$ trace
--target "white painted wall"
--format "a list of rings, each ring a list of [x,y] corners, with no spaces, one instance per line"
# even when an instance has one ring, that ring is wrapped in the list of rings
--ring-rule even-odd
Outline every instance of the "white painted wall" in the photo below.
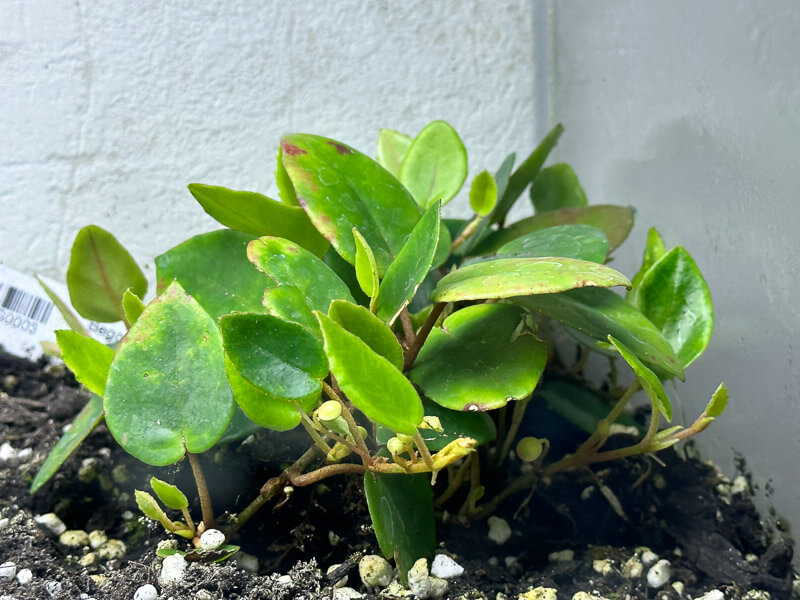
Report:
[[[431,119],[446,119],[456,127],[469,150],[471,173],[496,169],[508,152],[528,153],[535,145],[534,12],[525,0],[431,2],[424,0],[398,2],[349,0],[289,2],[241,0],[213,3],[186,0],[141,2],[42,0],[0,0],[0,205],[0,262],[18,270],[64,278],[72,239],[80,227],[91,222],[111,230],[152,273],[152,258],[189,236],[216,227],[185,190],[194,181],[274,194],[274,156],[281,134],[300,131],[332,136],[373,155],[379,127],[390,127],[414,134]]]
[[[800,69],[800,12],[791,0],[762,3],[721,1],[697,3],[689,1],[655,2],[578,0],[558,3],[556,11],[554,85],[551,89],[551,118],[563,122],[567,130],[558,149],[559,158],[572,162],[592,203],[621,203],[636,206],[638,223],[627,248],[615,264],[626,273],[634,272],[649,225],[656,225],[669,245],[683,244],[693,255],[708,279],[716,309],[716,328],[707,354],[688,369],[688,383],[677,388],[684,422],[693,419],[721,379],[726,381],[731,393],[729,412],[696,440],[701,449],[732,473],[733,451],[743,454],[768,504],[797,526],[800,502],[796,463],[800,460],[800,238]]]

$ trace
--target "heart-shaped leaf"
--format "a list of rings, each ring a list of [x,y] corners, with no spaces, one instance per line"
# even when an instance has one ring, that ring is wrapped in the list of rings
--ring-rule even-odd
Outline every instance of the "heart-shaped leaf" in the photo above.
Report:
[[[114,351],[93,338],[87,337],[70,330],[59,330],[55,332],[62,359],[68,368],[74,373],[77,380],[88,388],[92,393],[102,396],[104,392],[109,369],[114,356]]]
[[[128,252],[116,239],[112,234],[97,226],[91,225],[81,229],[77,235],[72,247],[67,275],[67,283],[72,305],[79,314],[88,319],[101,322],[113,322],[124,320],[122,305],[123,294],[129,287],[140,297],[144,297],[147,290],[147,282],[141,270]]]
[[[524,323],[524,312],[517,307],[505,304],[481,304],[464,308],[450,315],[443,323],[442,328],[433,328],[408,375],[431,400],[449,409],[483,411],[502,407],[509,401],[523,399],[532,393],[544,369],[547,357],[546,345],[537,339]]]
[[[247,259],[247,245],[254,237],[246,233],[225,229],[198,235],[193,237],[156,258],[158,288],[163,291],[174,279],[214,318],[236,311],[263,312],[262,300],[263,292],[270,282]]]
[[[607,256],[609,245],[604,233],[598,228],[588,225],[576,225],[555,226],[532,232],[509,242],[498,249],[497,254],[534,257],[563,257],[589,261],[603,264]]]
[[[305,249],[286,239],[274,237],[263,237],[250,243],[247,249],[247,257],[277,285],[290,285],[295,287],[305,296],[306,302],[311,309],[327,312],[332,300],[341,299],[354,301],[345,283],[321,260]]]
[[[423,418],[422,404],[414,387],[394,364],[373,350],[366,343],[324,314],[316,312],[323,335],[324,345],[331,371],[341,389],[356,407],[371,420],[397,432],[412,435]]]
[[[412,196],[394,176],[367,156],[340,142],[308,134],[293,134],[283,138],[281,142],[282,152],[281,159],[293,183],[298,200],[305,209],[316,228],[335,247],[338,254],[351,264],[355,263],[355,243],[351,232],[355,226],[365,238],[374,252],[380,276],[384,273],[419,218],[420,210]]]
[[[103,401],[101,397],[93,394],[88,402],[52,449],[38,471],[31,484],[30,489],[31,494],[35,493],[59,470],[61,466],[77,448],[94,428],[103,421]]]
[[[187,294],[178,282],[173,282],[161,295],[151,302],[120,343],[110,369],[105,391],[104,404],[108,428],[123,448],[138,459],[150,465],[161,466],[177,462],[186,452],[199,453],[211,448],[225,431],[233,413],[233,394],[226,378],[222,340],[217,325],[196,300]]]
[[[530,190],[530,196],[537,214],[544,212],[566,208],[585,207],[588,203],[585,192],[581,186],[577,177],[573,170],[568,164],[559,163],[541,170],[534,180]]]
[[[328,241],[315,229],[302,207],[283,204],[258,193],[246,191],[237,191],[222,187],[199,184],[189,184],[188,189],[209,215],[227,227],[256,236],[279,236],[295,242],[317,256],[322,256],[329,246]]]
[[[441,279],[432,295],[434,302],[448,302],[494,298],[504,298],[534,294],[549,294],[582,287],[593,286],[598,287],[627,286],[631,283],[624,275],[613,269],[593,262],[573,259],[548,257],[524,258],[501,258],[467,265],[450,273]]]
[[[409,303],[430,269],[434,260],[440,233],[440,204],[436,201],[423,215],[415,226],[405,243],[388,269],[380,285],[376,301],[376,315],[391,325],[405,306]]]
[[[472,210],[478,215],[485,216],[491,212],[496,204],[497,200],[497,187],[494,178],[487,171],[483,171],[474,179],[470,191],[469,199]]]
[[[319,339],[304,327],[272,315],[252,313],[240,313],[222,316],[220,323],[226,353],[235,367],[237,372],[254,386],[272,396],[287,401],[301,401],[319,397],[321,390],[321,381],[328,373],[327,361]]]
[[[427,209],[439,200],[444,205],[456,195],[465,181],[468,171],[466,150],[456,131],[445,121],[432,121],[413,140],[402,162],[399,179],[422,208]]]
[[[431,563],[436,547],[436,541],[432,489],[427,474],[403,475],[366,472],[364,476],[364,490],[375,534],[382,552],[386,558],[395,557],[400,578],[404,585],[408,584],[407,573],[419,558],[425,558]]]
[[[519,221],[504,229],[499,230],[488,235],[472,250],[471,254],[482,255],[491,254],[507,243],[522,236],[538,230],[558,225],[573,224],[582,224],[595,226],[603,231],[609,243],[609,251],[616,249],[627,237],[633,225],[633,210],[626,207],[610,205],[596,205],[579,208],[568,208],[545,212]]]
[[[709,288],[694,260],[684,248],[677,246],[661,257],[646,273],[642,279],[634,299],[636,305],[660,330],[669,342],[683,367],[687,367],[703,353],[710,340],[714,322],[713,307]]]
[[[377,159],[380,164],[394,176],[399,178],[400,168],[402,163],[413,140],[410,136],[391,129],[380,129],[378,140],[377,151]]]
[[[650,369],[629,349],[620,341],[609,335],[609,342],[616,347],[622,357],[632,368],[642,388],[650,399],[652,403],[654,411],[656,410],[665,416],[669,422],[672,418],[672,410],[670,401],[658,376]]]
[[[588,287],[560,293],[515,298],[513,302],[535,313],[550,317],[595,339],[605,341],[612,335],[626,345],[638,357],[657,372],[683,379],[683,370],[670,345],[658,329],[638,310],[620,296],[609,289],[592,287]]]
[[[348,331],[356,335],[374,351],[385,358],[398,369],[401,370],[403,365],[403,351],[393,332],[386,324],[364,307],[344,301],[338,300],[331,304],[329,316]]]

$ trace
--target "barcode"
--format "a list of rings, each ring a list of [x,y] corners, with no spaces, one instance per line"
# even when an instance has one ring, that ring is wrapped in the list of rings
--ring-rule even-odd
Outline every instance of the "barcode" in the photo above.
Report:
[[[26,292],[8,284],[0,282],[0,307],[1,307],[23,316],[29,319],[33,319],[43,324],[48,320],[53,308],[53,303],[48,300]]]

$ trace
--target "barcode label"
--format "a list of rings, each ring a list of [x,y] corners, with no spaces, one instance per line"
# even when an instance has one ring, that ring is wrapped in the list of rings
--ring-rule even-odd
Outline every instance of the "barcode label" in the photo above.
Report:
[[[8,310],[29,319],[35,320],[42,324],[46,324],[49,318],[53,308],[53,302],[22,290],[6,283],[0,281],[0,307]]]

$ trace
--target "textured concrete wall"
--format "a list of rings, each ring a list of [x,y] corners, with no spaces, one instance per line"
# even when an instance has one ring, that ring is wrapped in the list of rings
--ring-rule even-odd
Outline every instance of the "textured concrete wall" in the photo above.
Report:
[[[733,451],[743,453],[766,501],[797,526],[800,513],[800,487],[797,483],[797,461],[800,456],[800,310],[800,242],[796,231],[800,222],[800,86],[800,14],[791,0],[770,2],[768,11],[763,4],[731,1],[647,3],[631,1],[596,2],[589,0],[557,4],[555,85],[551,89],[553,116],[568,128],[558,149],[560,157],[573,163],[591,201],[635,205],[638,222],[628,247],[614,264],[629,274],[639,261],[648,226],[656,225],[669,245],[682,244],[693,254],[708,280],[716,308],[716,327],[708,353],[688,370],[688,382],[676,389],[682,421],[693,419],[721,379],[726,381],[731,393],[729,413],[697,439],[698,445],[731,472]]]
[[[508,152],[527,153],[535,144],[534,9],[526,0],[365,2],[357,0],[287,2],[248,0],[207,3],[186,0],[137,2],[44,0],[1,0],[0,13],[0,131],[4,137],[0,150],[0,262],[21,271],[64,277],[72,238],[80,227],[91,222],[111,230],[152,273],[151,258],[189,236],[215,227],[184,188],[193,181],[275,194],[274,161],[280,135],[298,130],[336,137],[372,155],[379,127],[390,127],[414,134],[431,119],[447,119],[458,129],[469,151],[471,173],[496,169]]]

